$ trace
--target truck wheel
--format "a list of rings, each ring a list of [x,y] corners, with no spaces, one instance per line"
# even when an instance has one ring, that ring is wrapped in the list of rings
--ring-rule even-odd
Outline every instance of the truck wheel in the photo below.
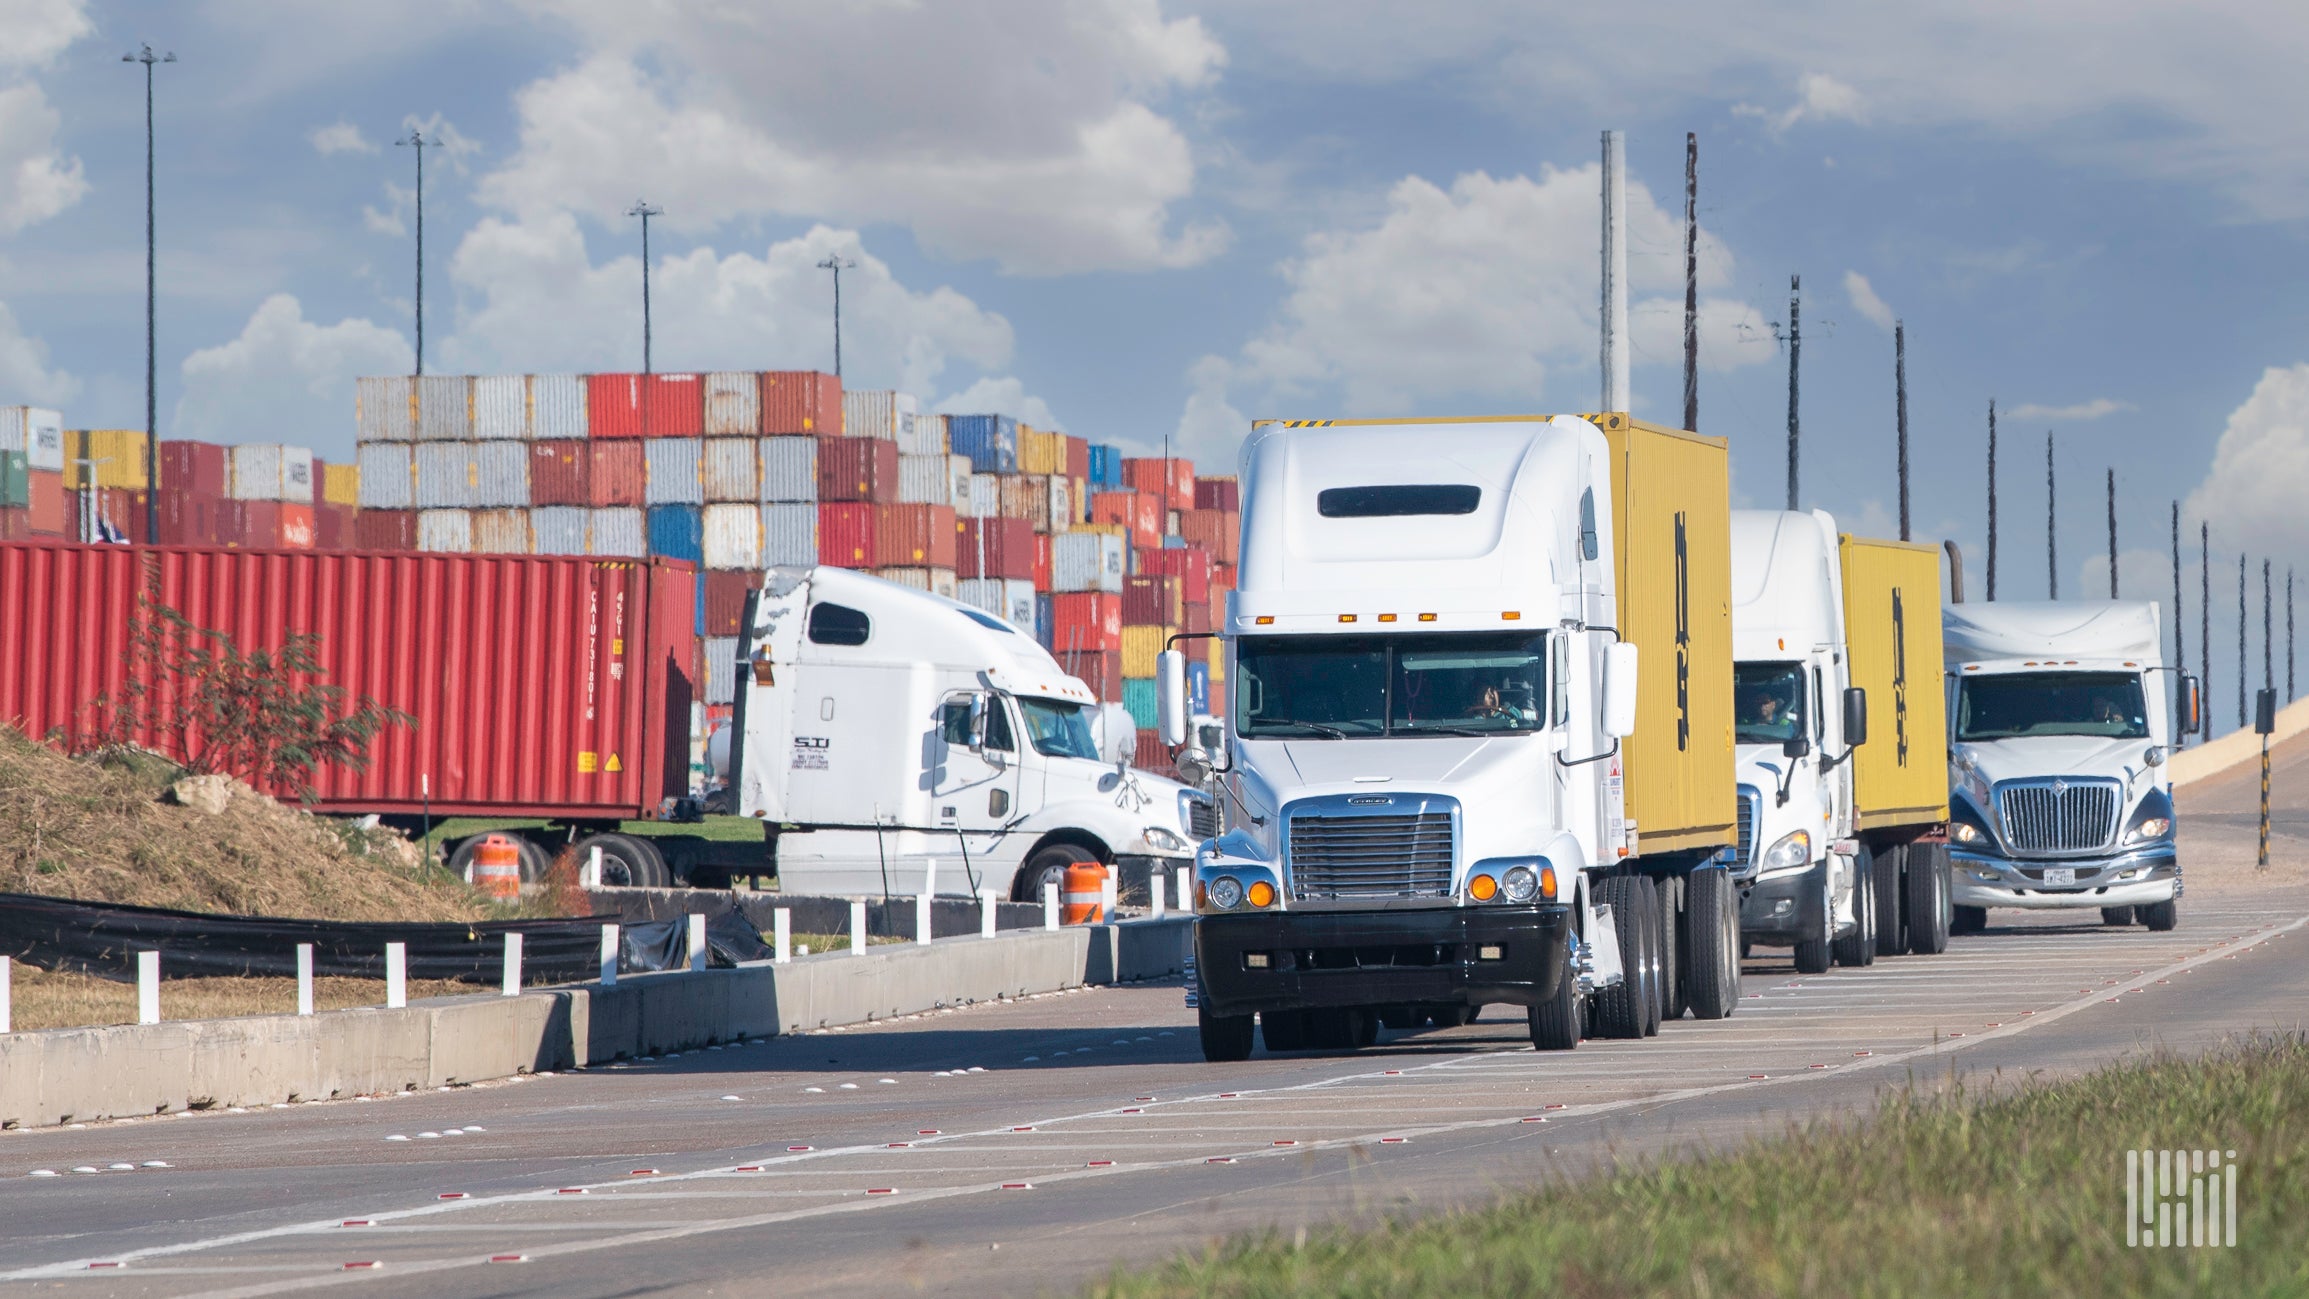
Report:
[[[1649,985],[1644,1000],[1645,1015],[1644,1036],[1657,1036],[1663,1023],[1665,996],[1663,982],[1664,962],[1660,944],[1662,929],[1659,913],[1660,895],[1656,882],[1649,877],[1637,877],[1637,899],[1644,916],[1642,938],[1647,949],[1644,966]]]
[[[1797,973],[1809,975],[1825,973],[1831,967],[1832,951],[1833,913],[1823,896],[1821,921],[1817,933],[1795,941],[1792,962]]]
[[[1567,963],[1559,975],[1558,987],[1548,1001],[1528,1007],[1527,1019],[1532,1046],[1537,1050],[1575,1050],[1581,1038],[1582,1003],[1578,993],[1578,973]]]
[[[662,855],[644,838],[617,833],[605,833],[581,840],[574,846],[581,860],[588,858],[593,847],[599,847],[602,855],[601,881],[604,886],[661,888],[669,886],[670,880]]]
[[[1834,962],[1839,966],[1858,968],[1872,965],[1877,955],[1877,918],[1875,914],[1875,853],[1863,843],[1854,862],[1852,898],[1855,922],[1851,935],[1834,938],[1832,945]]]
[[[1351,1051],[1376,1043],[1377,1023],[1367,1008],[1326,1008],[1307,1012],[1306,1045],[1314,1049],[1332,1051]]]
[[[1297,1052],[1306,1048],[1309,1035],[1307,1012],[1299,1011],[1269,1012],[1259,1014],[1259,1032],[1265,1049],[1271,1053]]]
[[[2174,929],[2177,924],[2177,900],[2168,899],[2164,901],[2140,906],[2135,909],[2146,928],[2154,932],[2165,932]]]
[[[1252,1049],[1254,1023],[1251,1015],[1225,1016],[1215,1015],[1207,1008],[1199,1008],[1198,1015],[1201,1045],[1206,1061],[1212,1063],[1230,1063],[1246,1060]]]
[[[1870,880],[1875,916],[1875,939],[1877,955],[1899,955],[1906,950],[1907,934],[1903,919],[1903,875],[1914,858],[1909,844],[1890,845],[1874,853]]]
[[[1922,842],[1911,845],[1908,854],[1907,888],[1909,952],[1919,955],[1936,955],[1945,951],[1950,927],[1950,886],[1946,847],[1937,843]]]
[[[1080,861],[1097,861],[1099,855],[1086,848],[1068,844],[1053,844],[1035,852],[1017,874],[1013,883],[1012,900],[1019,902],[1040,902],[1044,882],[1059,886],[1063,892],[1064,874],[1068,866]],[[1190,904],[1182,900],[1181,907],[1186,908]]]
[[[1688,964],[1685,949],[1687,942],[1681,915],[1685,890],[1682,877],[1666,877],[1658,882],[1658,896],[1661,924],[1663,1019],[1670,1022],[1682,1019],[1688,1008],[1688,996],[1684,984],[1684,971]]]
[[[2135,908],[2130,905],[2120,907],[2104,907],[2100,909],[2103,923],[2110,926],[2121,927],[2132,925],[2135,918]]]
[[[1723,1019],[1733,1013],[1738,1001],[1741,971],[1737,892],[1727,871],[1712,869],[1695,873],[1686,882],[1687,910],[1685,920],[1691,959],[1685,969],[1691,1012],[1698,1019]]]
[[[1613,875],[1595,884],[1596,901],[1611,907],[1623,976],[1619,985],[1598,989],[1592,1000],[1595,1021],[1594,1037],[1616,1039],[1641,1038],[1648,1019],[1643,1000],[1649,995],[1645,986],[1645,945],[1641,936],[1642,918],[1636,900],[1635,877]]]
[[[1981,933],[1985,930],[1988,910],[1984,907],[1956,905],[1952,908],[1951,933],[1958,935],[1973,935]]]

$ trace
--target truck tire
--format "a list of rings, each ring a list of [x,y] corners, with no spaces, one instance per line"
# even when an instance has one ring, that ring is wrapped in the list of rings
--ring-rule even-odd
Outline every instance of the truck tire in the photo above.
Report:
[[[1301,1011],[1269,1012],[1259,1013],[1259,1031],[1262,1043],[1269,1053],[1295,1052],[1306,1049],[1308,1037],[1308,1013]]]
[[[1956,935],[1975,935],[1985,931],[1987,917],[1987,908],[1955,904],[1952,909],[1950,931]]]
[[[542,884],[546,882],[555,861],[554,852],[545,845],[527,837],[516,837],[520,853],[520,875],[523,885]]]
[[[1854,926],[1851,934],[1832,940],[1832,954],[1836,964],[1850,969],[1871,966],[1877,957],[1878,928],[1875,910],[1875,852],[1863,842],[1854,863],[1852,902],[1854,910]]]
[[[1341,1052],[1357,1050],[1374,1044],[1378,1027],[1376,1019],[1367,1007],[1325,1008],[1307,1012],[1307,1045],[1318,1050]]]
[[[1198,1013],[1201,1046],[1207,1063],[1227,1063],[1244,1061],[1250,1055],[1253,1043],[1253,1019],[1251,1015],[1228,1016],[1215,1015],[1207,1008],[1199,1008]]]
[[[2103,924],[2115,927],[2125,927],[2134,923],[2136,907],[2131,906],[2105,907],[2100,909]]]
[[[2177,924],[2177,900],[2169,899],[2164,901],[2138,906],[2136,910],[2143,925],[2152,932],[2165,932],[2174,929]]]
[[[1685,893],[1684,878],[1671,875],[1658,881],[1658,898],[1662,924],[1662,964],[1663,1020],[1672,1022],[1683,1018],[1688,1008],[1688,995],[1684,985],[1684,970],[1688,964],[1682,912]]]
[[[1800,974],[1811,975],[1824,973],[1831,967],[1832,953],[1833,913],[1823,896],[1821,922],[1817,933],[1795,941],[1793,952],[1794,970]]]
[[[1740,947],[1737,890],[1728,872],[1720,868],[1693,873],[1686,882],[1685,932],[1689,935],[1690,962],[1683,968],[1691,1012],[1698,1019],[1722,1019],[1731,1015],[1740,997]]]
[[[1908,946],[1913,955],[1935,955],[1945,952],[1951,925],[1951,887],[1946,846],[1938,843],[1919,842],[1911,845],[1908,852],[1907,888]]]
[[[1642,917],[1636,901],[1635,876],[1612,876],[1595,882],[1596,901],[1612,908],[1619,957],[1623,971],[1622,981],[1615,986],[1598,989],[1592,1000],[1594,1015],[1594,1037],[1610,1039],[1642,1038],[1649,1017],[1644,1004],[1650,993],[1645,986],[1646,945],[1641,938]]]
[[[617,833],[606,833],[582,839],[574,846],[582,861],[596,846],[602,852],[602,882],[604,886],[664,888],[670,886],[670,878],[663,857],[645,838]]]
[[[1638,876],[1637,899],[1644,916],[1642,936],[1647,949],[1645,963],[1648,987],[1644,1002],[1645,1012],[1644,1036],[1656,1036],[1661,1028],[1665,1010],[1664,960],[1661,948],[1662,924],[1659,916],[1660,893],[1656,882],[1647,876]]]
[[[1913,856],[1910,844],[1888,845],[1874,853],[1871,877],[1876,924],[1877,955],[1900,955],[1906,950],[1907,936],[1903,913],[1903,877]]]
[[[1047,882],[1063,887],[1063,875],[1068,866],[1080,861],[1099,861],[1099,854],[1077,845],[1060,843],[1047,846],[1033,853],[1014,878],[1011,901],[1032,903],[1041,901],[1043,883]],[[1190,909],[1191,903],[1187,900],[1180,900],[1181,909]]]
[[[1576,1050],[1582,1035],[1582,1000],[1579,995],[1577,972],[1567,963],[1559,975],[1558,987],[1548,1001],[1528,1007],[1527,1019],[1531,1042],[1535,1050]]]

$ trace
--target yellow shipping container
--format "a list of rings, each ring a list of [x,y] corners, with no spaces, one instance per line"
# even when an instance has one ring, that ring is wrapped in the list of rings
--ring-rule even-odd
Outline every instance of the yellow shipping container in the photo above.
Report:
[[[1159,626],[1127,625],[1122,628],[1121,652],[1122,656],[1122,675],[1126,678],[1151,678],[1156,676],[1157,661],[1167,635],[1166,629]]]
[[[359,498],[359,468],[357,464],[339,464],[331,463],[325,465],[321,487],[323,501],[328,504],[357,506]]]
[[[1841,537],[1841,566],[1851,683],[1867,692],[1870,735],[1856,751],[1854,773],[1856,822],[1861,829],[1945,822],[1948,793],[1945,706],[1942,674],[1941,551],[1935,546],[1845,536]]]
[[[92,485],[86,478],[93,476],[95,487],[143,490],[148,486],[145,433],[141,430],[66,430],[65,435],[65,486],[71,490],[82,490]],[[84,470],[83,461],[96,462]]]
[[[1065,440],[1063,435],[1033,428],[1022,423],[1018,427],[1018,446],[1019,472],[1028,475],[1045,475],[1062,474],[1065,470]]]

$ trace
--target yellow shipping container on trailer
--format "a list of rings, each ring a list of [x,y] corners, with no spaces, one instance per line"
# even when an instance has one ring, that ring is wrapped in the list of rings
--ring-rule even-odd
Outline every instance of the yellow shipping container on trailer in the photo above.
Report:
[[[1855,826],[1862,829],[1942,823],[1948,818],[1948,763],[1942,671],[1941,554],[1936,546],[1842,536],[1840,547],[1850,683],[1867,691],[1870,728],[1869,741],[1856,748],[1854,761]]]

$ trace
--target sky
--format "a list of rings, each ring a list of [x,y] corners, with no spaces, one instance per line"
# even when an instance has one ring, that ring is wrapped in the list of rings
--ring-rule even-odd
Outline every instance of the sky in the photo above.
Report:
[[[1784,501],[1790,276],[1802,276],[1801,502],[1879,536],[1896,530],[1892,322],[1906,324],[1914,535],[1961,545],[1975,599],[1984,585],[1987,408],[1999,408],[2000,598],[2107,593],[2106,474],[2115,471],[2122,594],[2171,602],[2170,509],[2183,514],[2186,655],[2199,658],[2199,521],[2211,519],[2215,722],[2235,724],[2238,560],[2250,556],[2247,664],[2259,684],[2261,559],[2276,572],[2274,675],[2285,689],[2284,573],[2297,566],[2309,599],[2309,304],[2309,77],[2309,10],[2240,2],[1838,5],[1797,0],[1760,12],[1678,0],[1605,6],[1475,0],[1421,7],[1362,0],[752,0],[377,0],[354,6],[263,0],[0,0],[0,401],[58,406],[75,428],[143,424],[143,67],[120,60],[144,43],[179,60],[154,68],[158,231],[157,401],[162,435],[351,449],[354,377],[412,364],[416,129],[441,145],[425,151],[425,364],[430,373],[638,369],[641,354],[639,198],[649,201],[656,369],[831,368],[832,280],[817,262],[843,257],[843,369],[852,387],[903,387],[943,410],[995,410],[1150,453],[1168,445],[1226,473],[1251,418],[1585,410],[1597,406],[1598,133],[1627,133],[1636,413],[1680,421],[1683,141],[1700,139],[1702,431],[1731,439],[1736,505]],[[2051,436],[2058,493],[2048,554],[2045,450]]]

